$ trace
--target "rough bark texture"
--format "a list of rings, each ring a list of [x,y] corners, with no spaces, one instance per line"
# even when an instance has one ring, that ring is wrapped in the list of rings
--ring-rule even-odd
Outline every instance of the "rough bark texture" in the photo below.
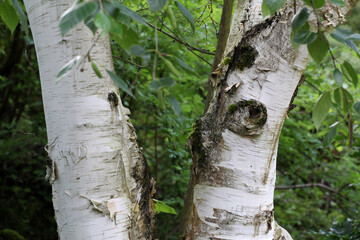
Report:
[[[288,240],[292,237],[274,221],[273,195],[275,186],[277,145],[282,126],[290,103],[309,58],[306,46],[300,46],[297,50],[293,48],[290,37],[293,8],[290,1],[274,16],[264,20],[261,15],[261,1],[237,1],[232,26],[224,58],[217,71],[213,72],[210,81],[213,91],[208,110],[202,118],[198,120],[189,139],[189,143],[193,159],[192,174],[187,194],[182,224],[182,239],[240,239]],[[342,22],[344,15],[354,3],[350,2],[347,7],[340,9],[329,4],[325,6],[320,14],[326,15],[324,25],[332,27]]]
[[[151,198],[154,193],[154,188],[146,162],[137,144],[134,129],[128,118],[129,110],[123,107],[119,95],[118,88],[106,74],[105,69],[113,70],[112,60],[108,38],[100,38],[90,53],[92,59],[100,68],[105,78],[99,79],[95,74],[86,58],[75,70],[55,84],[55,76],[64,64],[78,55],[85,56],[92,45],[95,38],[85,26],[81,25],[72,30],[65,36],[61,37],[58,25],[60,16],[75,1],[69,0],[54,1],[28,0],[25,2],[35,43],[39,65],[48,137],[48,144],[45,148],[49,155],[48,178],[52,184],[53,192],[53,201],[60,239],[152,239],[152,233],[154,222],[154,213],[151,203]]]

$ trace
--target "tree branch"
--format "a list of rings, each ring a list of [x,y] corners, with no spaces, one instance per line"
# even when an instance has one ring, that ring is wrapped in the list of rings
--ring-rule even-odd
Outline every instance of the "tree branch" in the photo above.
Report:
[[[229,33],[230,33],[231,19],[234,0],[224,0],[221,18],[218,36],[217,46],[216,49],[215,56],[212,68],[212,72],[216,69],[222,58],[224,53]]]
[[[191,51],[192,50],[200,52],[206,54],[211,55],[215,55],[215,53],[208,51],[209,50],[199,48],[192,46],[189,44],[180,39],[177,35],[172,32],[175,36],[172,35],[165,31],[161,29],[158,29],[158,31],[169,37],[183,45]],[[151,27],[155,29],[155,26],[150,23],[146,21],[147,24]],[[168,29],[165,25],[164,26]]]
[[[322,183],[310,183],[306,184],[300,184],[288,186],[276,186],[275,189],[278,190],[295,189],[301,188],[316,187],[322,188],[334,193],[341,194],[338,191]]]

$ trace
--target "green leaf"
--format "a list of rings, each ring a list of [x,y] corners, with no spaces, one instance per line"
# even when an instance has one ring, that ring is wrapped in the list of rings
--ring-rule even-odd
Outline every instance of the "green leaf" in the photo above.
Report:
[[[326,39],[324,35],[320,33],[317,37],[316,40],[307,45],[308,52],[316,63],[320,64],[321,62],[324,58],[328,51],[327,43]]]
[[[171,95],[170,94],[169,99],[170,103],[173,109],[175,114],[183,121],[183,115],[182,110],[180,106],[180,105],[176,99],[176,98]]]
[[[334,99],[336,103],[341,109],[344,113],[347,113],[348,109],[348,107],[350,108],[353,101],[353,97],[352,96],[349,92],[342,88],[338,88],[334,90]],[[345,96],[346,93],[346,98]]]
[[[139,23],[144,24],[142,25],[148,26],[145,21],[139,14],[128,8],[120,3],[116,1],[115,2],[119,9],[120,8],[121,13],[122,13],[127,16],[136,21]]]
[[[123,29],[126,28],[128,28],[123,25],[123,24],[118,23],[117,21],[113,21],[111,26],[110,33],[115,36],[119,36],[121,38],[125,36],[122,36],[124,31]]]
[[[159,56],[167,66],[169,69],[175,76],[180,77],[181,74],[178,71],[170,61],[164,57],[160,55]]]
[[[96,64],[94,63],[96,62],[91,61],[91,65],[93,70],[95,73],[99,78],[103,78],[103,76],[100,71]]]
[[[194,69],[189,66],[183,61],[180,59],[176,57],[176,59],[179,64],[181,68],[190,73],[196,76],[198,76],[198,75],[194,70]]]
[[[346,42],[350,48],[358,54],[360,54],[360,53],[355,43],[351,40],[346,40]]]
[[[159,81],[160,82],[162,86],[167,87],[172,87],[175,83],[174,79],[170,78],[160,78]]]
[[[264,0],[262,4],[262,11],[263,17],[266,17],[268,15],[272,15],[284,5],[285,1],[286,0]]]
[[[166,107],[166,105],[164,99],[165,91],[164,91],[161,89],[160,88],[158,92],[157,90],[157,96],[158,104],[163,111]]]
[[[191,14],[187,8],[178,1],[175,1],[175,4],[187,20],[191,25],[193,32],[195,32],[195,24],[193,16]]]
[[[171,8],[169,4],[166,8],[167,14],[167,15],[170,19],[171,25],[172,25],[174,29],[177,29],[178,28],[177,23],[177,22],[174,12],[172,10],[172,6]]]
[[[119,77],[112,72],[108,70],[106,70],[108,74],[114,82],[116,82],[120,89],[125,92],[129,95],[135,99],[134,95],[132,93],[125,82]]]
[[[84,21],[85,24],[92,32],[94,36],[98,28],[97,27],[94,22],[94,19],[97,14],[100,10],[100,7],[97,1],[96,4],[96,8],[92,13],[92,14],[85,18]]]
[[[149,61],[151,57],[149,52],[141,46],[136,44],[135,44],[131,46],[129,50],[130,50],[130,52],[137,56],[141,57],[144,61],[145,63]]]
[[[106,1],[100,0],[102,1],[103,9],[108,13],[111,17],[116,19],[119,13],[119,9],[117,5],[118,1]]]
[[[139,56],[141,56],[147,53],[147,50],[142,47],[143,46],[138,45],[134,45],[136,44],[132,45],[130,48],[130,50],[134,55]]]
[[[325,147],[329,145],[333,140],[335,137],[337,133],[337,125],[340,123],[338,122],[335,123],[331,125],[329,130],[326,134],[323,141],[323,146]]]
[[[110,30],[112,25],[111,22],[111,20],[108,15],[103,12],[100,12],[95,16],[94,21],[95,26],[102,29],[103,30],[103,34],[107,34]]]
[[[315,8],[320,8],[325,4],[325,0],[313,0],[314,2]],[[304,0],[304,3],[307,4],[307,5],[312,7],[312,5],[311,0]]]
[[[138,43],[139,39],[137,34],[132,28],[119,23],[115,23],[114,25],[113,23],[113,27],[110,32],[116,42],[124,49],[130,49],[131,46]],[[116,32],[116,29],[122,29],[122,34]]]
[[[343,44],[345,44],[345,42],[349,36],[350,36],[354,33],[350,30],[345,28],[339,28],[341,27],[337,28],[334,32],[330,34],[333,38]]]
[[[316,129],[319,129],[323,121],[326,117],[327,116],[330,109],[331,103],[331,96],[329,92],[324,92],[319,98],[315,104],[313,108],[312,115],[312,119],[315,125]]]
[[[346,37],[346,40],[359,41],[360,41],[360,34],[358,33],[354,33]]]
[[[84,20],[85,25],[90,29],[93,34],[94,36],[97,30],[98,29],[94,23],[94,17],[92,16],[90,16],[85,19]]]
[[[356,102],[353,106],[353,108],[354,108],[356,112],[360,114],[360,101]]]
[[[343,61],[345,62],[341,65],[341,69],[344,74],[346,78],[354,84],[355,88],[357,87],[358,79],[357,73],[351,65],[351,64],[346,61]]]
[[[18,17],[16,12],[13,6],[9,4],[8,5],[5,1],[0,4],[0,16],[12,33],[14,32],[18,24]]]
[[[329,0],[330,2],[339,6],[345,6],[345,3],[341,0]]]
[[[20,21],[22,27],[26,35],[28,36],[29,34],[28,19],[22,7],[19,3],[18,0],[12,0],[13,5],[16,11]]]
[[[341,71],[337,68],[336,68],[333,73],[334,77],[334,78],[340,87],[342,86],[343,80],[343,75]]]
[[[155,202],[155,209],[156,213],[162,213],[160,212],[172,214],[176,215],[177,214],[174,208],[171,207],[167,205],[163,202],[155,199],[152,200]]]
[[[60,31],[63,37],[70,29],[71,29],[77,25],[79,23],[88,17],[92,15],[92,14],[96,9],[96,3],[94,2],[83,2],[77,1],[66,11],[65,11],[60,20]]]
[[[60,80],[72,70],[77,64],[81,59],[83,57],[79,56],[77,56],[65,64],[57,74],[56,77],[56,83]]]
[[[168,0],[147,0],[149,7],[152,12],[156,12],[160,10],[166,5],[167,1]]]
[[[308,31],[299,31],[295,33],[292,39],[293,42],[299,44],[308,44],[316,40],[317,36],[318,35],[314,32]]]
[[[157,80],[153,80],[153,81],[148,84],[150,85],[148,85],[150,89],[157,90],[161,88],[162,87],[159,81]]]
[[[344,100],[343,91],[342,93],[341,88],[338,88],[334,90],[334,99],[336,104],[343,109],[344,107],[343,108],[344,104]]]
[[[149,88],[152,89],[157,89],[155,90],[165,87],[172,87],[175,83],[175,81],[173,79],[169,78],[160,78],[159,80],[155,80],[151,82],[150,81]]]
[[[295,17],[293,21],[292,22],[292,29],[296,30],[302,27],[307,21],[310,15],[307,8],[303,8]]]

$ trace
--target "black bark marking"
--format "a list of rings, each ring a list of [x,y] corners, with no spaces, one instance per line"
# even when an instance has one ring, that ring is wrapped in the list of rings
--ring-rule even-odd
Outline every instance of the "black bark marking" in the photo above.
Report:
[[[263,127],[267,120],[267,111],[265,106],[261,103],[257,101],[253,100],[246,100],[244,101],[240,101],[234,104],[232,104],[228,107],[228,111],[226,115],[224,124],[226,128],[235,133],[239,134],[243,136],[250,136],[259,135],[261,132],[262,127]]]
[[[114,110],[116,109],[119,103],[119,99],[115,92],[110,92],[109,94],[108,92],[107,100],[109,101],[111,109]]]

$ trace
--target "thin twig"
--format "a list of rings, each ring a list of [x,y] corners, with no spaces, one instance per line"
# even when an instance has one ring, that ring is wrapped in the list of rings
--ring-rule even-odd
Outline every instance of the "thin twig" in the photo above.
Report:
[[[346,103],[347,109],[347,116],[349,120],[349,135],[350,133],[349,140],[349,145],[351,149],[353,146],[353,122],[350,109],[349,104],[349,100],[345,91],[342,87],[341,89],[342,91],[344,96],[345,96]]]
[[[320,33],[321,27],[321,23],[318,15],[316,11],[316,6],[315,8],[314,0],[310,0],[312,5],[313,10],[316,17],[318,30],[318,34]],[[336,60],[330,48],[329,42],[328,42],[326,38],[322,35],[320,36],[325,38],[326,39],[324,39],[327,46],[329,52],[331,56],[334,67],[336,70]]]
[[[103,11],[103,7],[102,0],[99,0],[100,10]]]
[[[199,49],[195,48],[184,42],[170,29],[167,27],[161,19],[158,18],[156,18],[160,20],[164,27],[174,35],[176,36],[173,36],[167,33],[161,29],[157,29],[161,32],[172,38],[177,41],[183,45],[192,53],[199,58],[205,62],[209,65],[211,66],[213,65],[201,56],[194,52],[194,50],[199,51]],[[147,22],[148,25],[154,28],[156,27]],[[202,51],[207,51],[205,50],[204,50]],[[200,52],[202,52],[201,50]]]
[[[182,40],[175,34],[173,34],[177,36],[174,36],[165,31],[161,29],[158,29],[158,31],[169,37],[183,45],[190,50],[198,51],[199,52],[209,55],[214,55],[216,54],[205,49],[198,48],[190,45]],[[147,24],[151,27],[155,29],[155,26],[150,23],[146,21]],[[166,25],[164,25],[168,30],[172,32],[172,31],[167,28]]]
[[[158,32],[157,23],[157,18],[155,18],[155,49],[156,47],[155,52],[154,59],[153,68],[152,77],[154,82],[156,79],[156,65],[157,61],[158,47],[158,39],[157,30]]]
[[[114,56],[112,57],[120,60],[124,62],[132,65],[142,69],[142,68],[146,68],[150,66],[151,65],[139,65],[135,63],[125,59],[125,58],[120,57],[116,56]]]
[[[295,189],[304,188],[308,188],[317,187],[322,188],[334,193],[341,194],[338,191],[322,183],[309,183],[307,184],[300,184],[288,186],[276,186],[275,189],[278,190]]]
[[[322,94],[322,91],[317,87],[313,84],[305,79],[305,81],[303,82],[305,82],[311,87],[317,91],[321,94]]]
[[[142,69],[141,67],[140,67],[138,72],[136,76],[131,85],[133,88],[134,90],[135,88],[136,82],[141,73]],[[125,95],[122,99],[122,101],[123,103],[125,99],[126,99],[128,95],[126,92]]]

